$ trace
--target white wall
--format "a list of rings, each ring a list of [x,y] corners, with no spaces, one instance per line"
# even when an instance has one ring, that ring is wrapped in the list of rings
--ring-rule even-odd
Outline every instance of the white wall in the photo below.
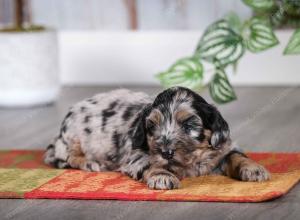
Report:
[[[87,31],[64,31],[59,33],[60,51],[60,58],[62,81],[65,84],[113,84],[117,85],[126,84],[157,84],[158,82],[154,77],[155,74],[168,68],[178,58],[192,55],[202,32],[196,31],[165,31],[119,32]],[[237,74],[230,74],[232,81],[235,85],[296,85],[300,83],[300,56],[283,56],[282,52],[292,32],[290,31],[278,31],[277,35],[281,43],[279,46],[262,53],[256,54],[246,53],[239,64]]]

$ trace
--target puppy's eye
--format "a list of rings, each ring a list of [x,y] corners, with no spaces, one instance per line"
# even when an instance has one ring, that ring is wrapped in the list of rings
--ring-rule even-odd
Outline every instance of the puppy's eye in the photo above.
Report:
[[[185,132],[188,133],[192,130],[192,127],[191,126],[187,124],[183,124],[182,127]]]
[[[195,129],[199,127],[200,127],[200,126],[195,116],[192,116],[188,118],[181,122],[182,129],[187,133],[190,133],[190,131]]]

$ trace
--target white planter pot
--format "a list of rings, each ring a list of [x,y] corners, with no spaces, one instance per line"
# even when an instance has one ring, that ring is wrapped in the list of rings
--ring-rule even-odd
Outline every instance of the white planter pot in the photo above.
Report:
[[[34,32],[0,33],[0,106],[12,107],[21,106],[29,106],[45,104],[55,101],[58,96],[60,87],[59,83],[57,37],[56,32],[51,30],[45,30],[47,31]]]

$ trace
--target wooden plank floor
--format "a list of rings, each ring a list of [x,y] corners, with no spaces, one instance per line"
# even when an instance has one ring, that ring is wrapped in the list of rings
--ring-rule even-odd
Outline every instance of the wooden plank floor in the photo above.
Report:
[[[237,219],[300,219],[300,183],[285,196],[270,202],[253,204],[249,203],[241,204],[237,203],[173,202],[137,202],[115,201],[89,201],[67,200],[30,200],[8,199],[0,200],[0,219],[41,219],[45,220],[52,219],[106,219],[112,220],[127,219],[204,219],[226,219],[230,220]],[[219,108],[230,125],[233,137],[246,151],[300,151],[300,87],[270,87],[266,88],[260,87],[237,88],[238,100],[232,103]],[[56,133],[60,123],[69,106],[79,100],[99,92],[103,92],[116,87],[68,87],[63,90],[58,102],[54,105],[23,109],[0,109],[0,149],[20,149],[24,148],[33,149],[44,148]],[[129,87],[137,91],[144,91],[152,95],[156,94],[161,89],[154,87]],[[209,100],[208,94],[204,91],[203,96]]]

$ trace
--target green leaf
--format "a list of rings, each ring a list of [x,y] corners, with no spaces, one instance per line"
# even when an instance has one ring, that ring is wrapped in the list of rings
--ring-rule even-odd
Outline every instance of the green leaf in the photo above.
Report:
[[[242,35],[244,40],[244,44],[245,44],[248,50],[254,53],[260,52],[272,47],[278,44],[279,42],[273,31],[272,27],[268,25],[264,22],[259,19],[255,18],[254,18],[244,24],[246,25],[244,26]]]
[[[286,22],[286,26],[289,27],[293,28],[297,29],[295,28],[300,28],[300,18],[299,20],[300,16],[299,15],[299,18],[295,17],[287,17]],[[300,13],[298,14],[300,15]]]
[[[256,10],[267,10],[271,9],[275,6],[274,1],[275,0],[243,0],[244,3],[252,8]]]
[[[296,18],[299,17],[300,13],[300,1],[298,0],[283,0],[283,4],[286,12],[287,12],[288,15],[295,16]]]
[[[224,71],[224,70],[218,68],[217,67],[216,72],[212,80],[209,85],[209,89],[211,96],[216,103],[223,104],[230,102],[236,99],[236,95]]]
[[[271,23],[273,27],[279,27],[284,24],[287,18],[287,15],[285,11],[285,7],[282,5],[280,5],[278,9],[276,11],[269,15]]]
[[[234,12],[229,12],[224,18],[228,23],[230,28],[234,30],[237,34],[241,34],[240,33],[242,29],[242,22],[238,15]]]
[[[284,51],[284,54],[287,55],[296,54],[300,54],[300,29],[297,29],[293,34],[289,40],[289,41]]]
[[[229,25],[228,21],[223,19],[216,22],[209,26],[203,35],[199,42],[196,50],[195,55],[209,62],[213,63],[218,67],[224,67],[229,64],[234,63],[243,55],[244,51],[244,47],[241,36],[234,31]]]
[[[188,57],[190,58],[184,58],[179,60],[166,71],[159,74],[157,76],[161,83],[164,87],[181,86],[187,87],[191,89],[197,89],[202,85],[203,81],[203,66],[201,62],[197,58],[193,57]]]

